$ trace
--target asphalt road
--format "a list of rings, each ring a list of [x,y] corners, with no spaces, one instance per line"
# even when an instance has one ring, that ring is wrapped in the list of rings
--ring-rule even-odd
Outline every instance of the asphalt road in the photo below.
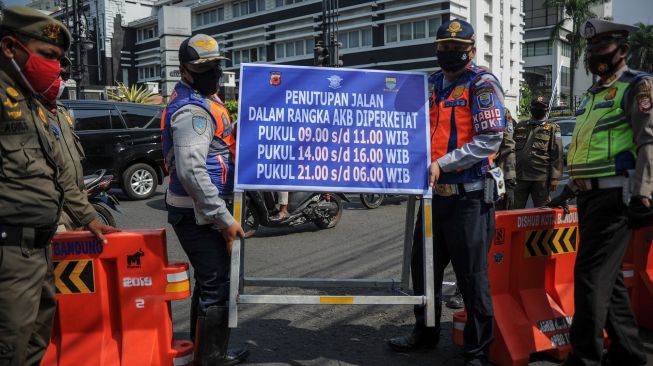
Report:
[[[411,354],[395,353],[387,347],[387,339],[410,332],[413,323],[412,306],[370,306],[244,305],[240,307],[238,328],[232,332],[231,346],[247,345],[251,352],[248,365],[325,365],[453,365],[461,363],[460,349],[451,344],[452,325],[451,318],[452,311],[444,307],[441,341],[437,349]],[[376,210],[367,210],[359,203],[356,195],[351,195],[353,203],[346,205],[342,219],[335,228],[321,231],[311,224],[288,229],[261,228],[256,236],[245,243],[245,276],[262,277],[380,278],[400,278],[406,198],[393,197]],[[127,201],[118,192],[124,214],[117,216],[118,226],[123,229],[167,227],[169,260],[187,260],[174,233],[166,223],[166,214],[163,198],[164,187],[159,187],[157,194],[147,201]],[[332,294],[337,295],[394,294],[390,291],[358,289],[348,291],[288,288],[247,287],[244,292],[255,294]],[[173,302],[173,320],[176,339],[189,339],[189,299]],[[530,365],[558,365],[555,361],[544,356],[535,355]],[[643,334],[649,355],[653,354],[653,332]],[[445,294],[451,294],[453,288],[445,285]],[[454,280],[449,269],[447,280]]]

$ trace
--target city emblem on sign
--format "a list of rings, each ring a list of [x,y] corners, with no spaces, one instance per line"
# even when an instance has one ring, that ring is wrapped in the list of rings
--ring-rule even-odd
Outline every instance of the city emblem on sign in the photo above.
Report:
[[[275,87],[281,85],[281,72],[276,71],[272,71],[271,73],[270,71],[270,82],[269,80],[270,85],[275,86]]]

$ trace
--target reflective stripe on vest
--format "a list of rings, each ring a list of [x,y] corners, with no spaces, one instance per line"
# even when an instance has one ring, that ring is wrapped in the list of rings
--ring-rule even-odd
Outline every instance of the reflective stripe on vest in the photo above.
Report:
[[[194,105],[202,108],[208,112],[215,126],[215,131],[206,159],[207,170],[212,183],[219,189],[220,195],[231,195],[233,191],[234,176],[235,170],[234,161],[236,142],[229,114],[225,106],[215,97],[205,98],[182,83],[178,83],[171,97],[168,107],[164,110],[161,122],[163,151],[166,167],[170,176],[169,190],[178,195],[188,195],[178,179],[175,164],[174,150],[170,125],[170,120],[177,110],[186,105]]]
[[[623,100],[629,86],[634,84],[643,74],[636,74],[627,70],[613,85],[595,94],[588,92],[584,97],[576,114],[576,122],[567,158],[569,172],[572,179],[596,178],[616,175],[618,170],[633,168],[629,166],[620,166],[616,158],[623,159],[625,154],[633,154],[624,160],[634,161],[635,153],[635,146],[632,129],[622,108]]]

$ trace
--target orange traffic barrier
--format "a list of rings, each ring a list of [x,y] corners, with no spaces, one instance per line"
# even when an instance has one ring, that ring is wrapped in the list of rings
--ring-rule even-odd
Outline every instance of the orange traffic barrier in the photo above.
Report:
[[[639,326],[648,329],[653,329],[653,300],[653,225],[637,230],[633,231],[628,250],[625,258],[623,267],[624,281],[629,289],[633,311]]]
[[[58,305],[50,345],[42,362],[44,366],[62,365],[91,366],[191,365],[193,361],[192,353],[193,345],[188,341],[173,341],[170,301],[190,297],[190,284],[188,276],[188,265],[184,263],[168,263],[164,229],[154,230],[138,230],[107,235],[108,244],[104,244],[85,232],[65,233],[55,236],[52,247],[55,281]]]
[[[557,359],[563,360],[570,351],[568,330],[573,312],[573,270],[578,242],[577,212],[574,206],[564,218],[562,210],[550,209],[536,209],[505,211],[496,213],[496,233],[489,254],[489,273],[495,317],[495,339],[490,348],[490,361],[501,366],[516,366],[527,365],[531,353],[545,352]],[[462,341],[462,330],[466,315],[458,313],[454,315],[454,340]]]

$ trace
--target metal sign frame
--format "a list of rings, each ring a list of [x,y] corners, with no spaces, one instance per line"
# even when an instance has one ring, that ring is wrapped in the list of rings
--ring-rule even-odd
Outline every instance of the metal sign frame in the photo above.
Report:
[[[402,266],[401,280],[387,279],[338,279],[316,278],[288,278],[244,277],[244,255],[245,247],[243,239],[236,239],[233,244],[231,258],[229,313],[229,319],[228,324],[230,328],[236,328],[238,323],[238,305],[243,304],[276,304],[299,305],[425,305],[426,315],[425,323],[429,327],[435,327],[435,300],[432,223],[431,210],[432,205],[431,198],[422,197],[423,243],[424,263],[425,295],[420,296],[398,295],[354,296],[284,295],[251,295],[244,292],[245,286],[332,288],[383,288],[396,290],[398,283],[404,291],[409,287],[411,257],[412,251],[412,234],[414,226],[416,196],[412,195],[408,199],[404,240],[404,256]],[[236,191],[234,197],[234,217],[239,223],[243,223],[244,207],[244,192]]]

